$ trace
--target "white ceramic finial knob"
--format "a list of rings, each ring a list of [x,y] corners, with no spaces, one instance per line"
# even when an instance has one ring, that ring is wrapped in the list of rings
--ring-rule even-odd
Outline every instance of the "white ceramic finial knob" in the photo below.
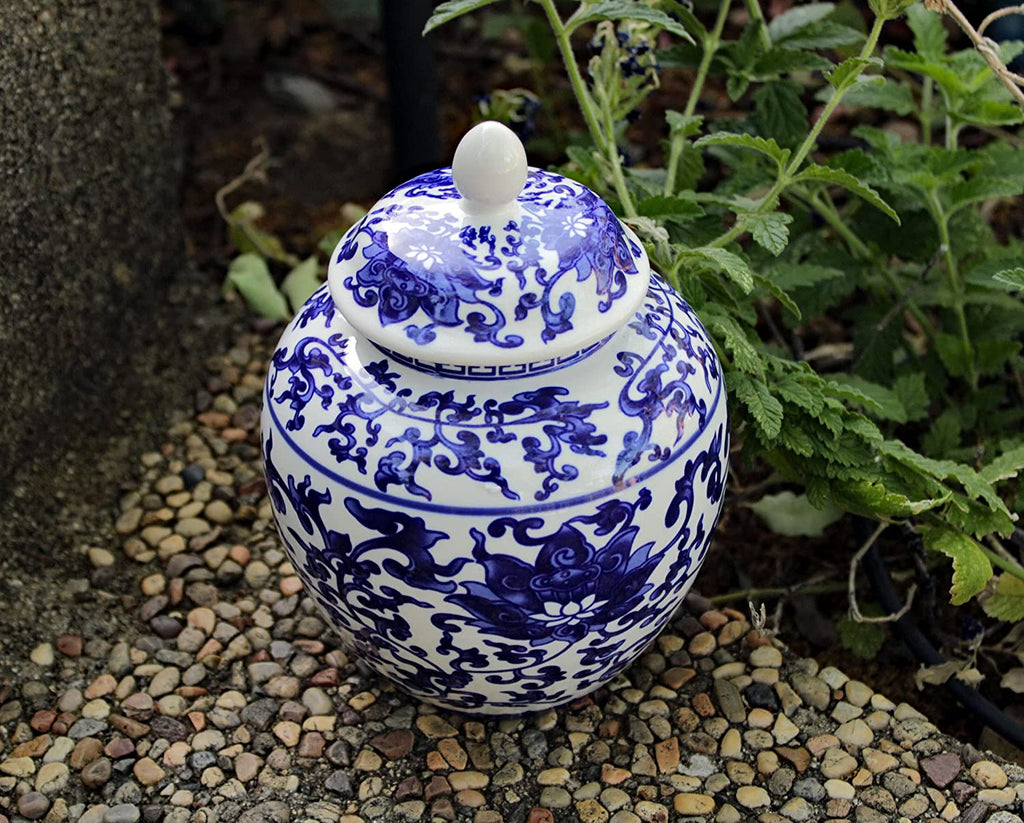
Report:
[[[525,184],[528,168],[525,150],[518,136],[506,126],[495,121],[486,121],[470,129],[461,140],[455,152],[452,165],[454,182],[464,201],[465,210],[472,212],[491,211],[511,204],[517,199]]]

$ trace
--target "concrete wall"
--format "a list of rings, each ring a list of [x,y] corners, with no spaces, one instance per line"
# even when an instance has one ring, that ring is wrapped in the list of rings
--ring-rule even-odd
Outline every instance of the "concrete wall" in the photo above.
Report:
[[[161,64],[155,3],[142,0],[3,0],[0,4],[0,504],[16,488],[20,497],[37,498],[50,494],[50,478],[66,449],[79,450],[118,427],[119,411],[136,409],[138,353],[164,344],[153,329],[167,328],[167,291],[184,266],[184,250],[178,203],[179,168],[166,101],[166,78]]]

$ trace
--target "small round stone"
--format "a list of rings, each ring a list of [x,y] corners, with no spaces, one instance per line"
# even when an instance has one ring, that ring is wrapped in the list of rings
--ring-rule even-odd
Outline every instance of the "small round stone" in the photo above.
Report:
[[[693,793],[680,793],[675,796],[674,801],[674,806],[677,813],[684,816],[701,815],[709,814],[713,812],[715,808],[715,801],[713,797],[707,794]]]
[[[756,647],[750,654],[749,661],[751,666],[757,668],[765,667],[770,668],[779,668],[782,664],[783,660],[781,652],[773,646],[768,645]]]
[[[767,792],[764,788],[758,786],[746,785],[739,788],[736,793],[736,799],[739,804],[746,808],[756,808],[765,807],[770,805],[770,798]]]
[[[144,757],[135,763],[133,769],[133,773],[138,780],[145,786],[152,786],[157,784],[164,778],[165,774],[163,770],[155,761],[148,757]]]
[[[54,663],[55,657],[53,645],[49,643],[42,643],[35,647],[30,654],[30,660],[35,664],[42,667],[49,667]]]
[[[1006,774],[1002,768],[994,762],[987,760],[982,760],[973,764],[970,768],[970,775],[975,784],[982,788],[1001,789],[1007,785],[1008,779]]]
[[[124,803],[113,806],[105,812],[103,819],[103,823],[137,823],[142,815],[140,809],[136,804]]]
[[[17,805],[18,813],[29,820],[37,820],[43,817],[49,809],[50,805],[49,799],[43,794],[36,791],[24,793],[20,798],[18,798]]]

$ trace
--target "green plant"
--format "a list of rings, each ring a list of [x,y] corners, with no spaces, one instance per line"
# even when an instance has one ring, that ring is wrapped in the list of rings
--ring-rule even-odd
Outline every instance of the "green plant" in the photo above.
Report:
[[[1000,541],[1013,532],[1021,500],[1016,478],[1024,463],[1024,385],[1019,334],[1024,325],[1024,241],[1011,236],[998,243],[988,215],[1024,190],[1024,153],[1014,127],[1024,121],[1012,80],[989,69],[994,57],[1001,66],[1023,50],[1020,43],[950,52],[942,16],[908,0],[871,0],[872,20],[862,31],[860,15],[826,2],[794,7],[767,22],[755,0],[744,0],[748,22],[735,40],[724,37],[734,0],[719,0],[708,23],[678,0],[582,0],[567,17],[552,0],[533,0],[550,26],[586,128],[588,143],[569,147],[565,172],[599,191],[643,238],[653,264],[697,310],[711,334],[726,369],[735,433],[745,463],[771,467],[763,486],[802,484],[807,501],[887,522],[912,521],[928,550],[952,560],[952,603],[979,597],[987,614],[1006,621],[1024,620],[1024,568]],[[660,168],[632,168],[623,161],[628,115],[648,98],[658,78],[656,66],[693,71],[692,90],[666,117],[665,164]],[[830,154],[824,147],[825,130],[850,111],[866,124],[852,130],[859,146]],[[698,111],[712,79],[748,114],[741,121]],[[886,22],[907,15],[915,49],[878,48]],[[427,31],[496,0],[450,0],[438,6]],[[914,123],[920,140],[904,139],[873,124],[883,115]],[[827,344],[840,362],[813,369],[808,343]],[[594,56],[582,67],[571,42],[577,32],[589,32]],[[670,34],[676,45],[655,50]]]
[[[229,210],[226,199],[245,184],[251,182],[265,183],[271,159],[267,145],[259,140],[257,154],[248,162],[242,173],[219,189],[215,197],[217,207],[228,228],[229,240],[238,254],[231,262],[222,287],[224,298],[231,299],[238,293],[258,315],[273,320],[289,320],[326,278],[327,264],[321,261],[319,255],[328,258],[346,230],[362,216],[364,210],[353,203],[342,206],[338,225],[319,240],[317,247],[319,254],[302,259],[287,250],[279,238],[258,225],[264,216],[264,208],[259,202],[248,200]],[[278,286],[270,266],[286,269],[286,273]]]

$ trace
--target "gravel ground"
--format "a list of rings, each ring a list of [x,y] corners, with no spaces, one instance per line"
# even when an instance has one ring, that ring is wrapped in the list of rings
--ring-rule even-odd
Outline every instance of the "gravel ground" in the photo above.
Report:
[[[471,821],[475,823],[667,823],[671,821],[949,821],[1021,823],[1024,770],[944,736],[913,706],[895,703],[837,670],[797,656],[752,630],[743,614],[693,597],[643,658],[609,685],[561,710],[495,721],[440,712],[393,689],[342,650],[312,606],[276,539],[259,463],[258,408],[265,365],[275,335],[248,334],[208,365],[209,375],[191,413],[171,426],[159,451],[141,454],[141,483],[122,495],[106,544],[79,547],[93,571],[89,579],[68,579],[59,599],[73,610],[77,601],[99,598],[112,617],[106,622],[89,621],[58,637],[41,637],[27,660],[2,661],[15,675],[0,686],[0,823],[26,819],[91,823],[258,821]]]

